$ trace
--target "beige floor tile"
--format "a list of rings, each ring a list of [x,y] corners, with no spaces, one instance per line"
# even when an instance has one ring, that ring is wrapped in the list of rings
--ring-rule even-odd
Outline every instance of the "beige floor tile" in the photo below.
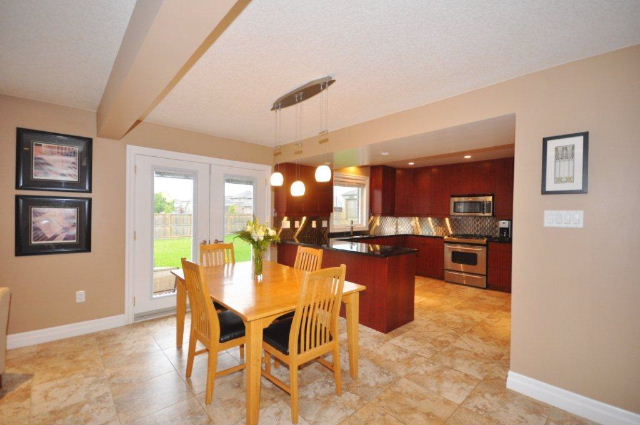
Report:
[[[431,393],[441,396],[457,404],[462,403],[481,380],[477,378],[457,370],[437,364],[429,360],[425,360],[410,373],[405,378],[422,387]]]
[[[130,423],[142,417],[151,415],[157,411],[177,403],[188,399],[193,395],[189,388],[176,371],[171,371],[157,377],[137,383],[112,383],[110,386],[119,419],[123,423]]]
[[[501,423],[520,424],[544,424],[551,410],[551,407],[543,403],[538,402],[530,398],[506,389],[504,381],[499,379],[486,379],[479,384],[464,402],[462,406],[467,408],[481,415],[490,417]]]
[[[546,422],[546,425],[596,425],[596,423],[589,420],[572,414],[557,408],[553,407],[550,410],[549,415]]]
[[[464,349],[455,346],[451,346],[441,351],[429,359],[433,362],[465,373],[475,377],[475,378],[482,379],[488,376],[497,377],[499,373],[508,369],[508,363],[503,360],[495,360],[489,359],[478,353]]]
[[[145,352],[138,354],[131,354],[124,356],[111,356],[104,358],[103,363],[106,376],[110,383],[114,384],[135,383],[141,382],[164,374],[175,370],[173,365],[162,351],[155,351],[153,352]]]
[[[375,402],[375,406],[383,409],[403,423],[410,424],[442,424],[453,412],[457,408],[457,404],[445,398],[429,392],[422,387],[407,379],[402,378],[389,387],[379,396]]]
[[[463,407],[458,407],[455,411],[447,420],[446,423],[448,425],[498,425],[498,423],[495,419],[485,416],[479,414],[473,411]]]
[[[384,409],[375,403],[371,403],[360,409],[343,421],[340,425],[361,425],[366,424],[389,425],[406,425]]]
[[[152,413],[150,415],[141,417],[130,423],[133,425],[171,425],[175,424],[196,425],[210,424],[212,422],[201,404],[196,401],[195,397],[191,397],[185,400],[169,406]]]
[[[108,423],[116,420],[116,412],[109,386],[105,378],[101,376],[93,376],[75,375],[70,377],[33,385],[32,389],[31,412],[31,423]]]

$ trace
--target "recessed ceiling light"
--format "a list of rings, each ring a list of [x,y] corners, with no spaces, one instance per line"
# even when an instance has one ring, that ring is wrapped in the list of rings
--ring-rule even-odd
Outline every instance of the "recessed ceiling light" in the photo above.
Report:
[[[411,166],[415,165],[415,162],[410,162],[407,164]]]
[[[464,159],[469,159],[473,156],[470,155],[464,155]]]
[[[383,156],[385,156],[389,155],[389,152],[385,152],[387,151],[379,153]]]

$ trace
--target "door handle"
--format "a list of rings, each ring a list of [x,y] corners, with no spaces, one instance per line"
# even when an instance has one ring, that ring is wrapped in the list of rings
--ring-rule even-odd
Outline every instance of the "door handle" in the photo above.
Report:
[[[201,242],[201,245],[204,245],[209,243],[209,241],[203,239]]]

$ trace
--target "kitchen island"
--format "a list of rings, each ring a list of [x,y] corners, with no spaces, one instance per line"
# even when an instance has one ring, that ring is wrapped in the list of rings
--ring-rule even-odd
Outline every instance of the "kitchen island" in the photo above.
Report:
[[[374,244],[342,239],[331,239],[327,244],[314,245],[289,241],[284,241],[278,244],[278,262],[290,266],[294,264],[298,245],[324,249],[322,267],[334,267],[344,263],[347,267],[346,280],[364,285],[368,288],[360,294],[360,323],[366,326],[384,333],[387,333],[414,320],[414,299],[417,249],[405,247]]]

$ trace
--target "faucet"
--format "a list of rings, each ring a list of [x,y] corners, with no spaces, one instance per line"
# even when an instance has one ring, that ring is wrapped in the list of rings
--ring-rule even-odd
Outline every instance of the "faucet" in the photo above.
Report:
[[[353,236],[354,232],[354,229],[353,220],[350,220],[350,236]]]

